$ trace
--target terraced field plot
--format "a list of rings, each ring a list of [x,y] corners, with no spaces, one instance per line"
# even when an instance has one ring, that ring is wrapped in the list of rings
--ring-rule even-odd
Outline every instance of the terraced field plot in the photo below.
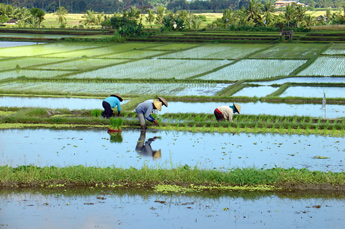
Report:
[[[16,33],[0,33],[0,37],[12,37],[29,38],[52,38],[57,39],[69,37],[75,37],[75,35],[68,35],[50,34],[34,34]]]
[[[105,47],[94,48],[86,50],[82,50],[70,52],[61,53],[45,55],[48,57],[63,57],[67,58],[84,57],[93,57],[122,52],[131,50],[136,49],[153,46],[152,44],[136,43],[134,44],[123,44],[109,45]]]
[[[183,58],[198,59],[238,59],[244,57],[249,54],[264,48],[268,47],[270,45],[258,44],[210,44],[183,51],[165,55],[159,58],[172,58],[179,59]]]
[[[45,44],[31,45],[23,47],[2,48],[0,53],[0,57],[17,57],[34,56],[51,54],[56,53],[70,52],[71,51],[83,49],[87,49],[97,47],[105,46],[104,44],[86,43],[54,43],[52,44]]]
[[[153,56],[158,55],[165,53],[165,51],[159,51],[141,50],[133,50],[131,51],[118,53],[116,54],[112,54],[100,57],[101,58],[116,58],[121,58],[138,59],[145,58]]]
[[[305,60],[261,60],[245,59],[247,60],[242,60],[234,64],[221,69],[212,73],[200,77],[197,79],[210,80],[228,80],[235,81],[233,80],[254,79],[260,79],[273,77],[280,76],[287,76],[295,69],[306,62]]]
[[[51,64],[38,67],[38,69],[56,69],[63,70],[61,69],[68,70],[85,70],[90,68],[99,67],[115,64],[127,61],[128,60],[118,59],[89,59],[85,58],[83,59],[78,60],[63,62],[64,63]]]
[[[338,44],[334,44],[324,52],[323,53],[323,54],[330,55],[345,54],[345,44],[341,43],[336,43]]]
[[[257,53],[250,57],[251,58],[262,59],[308,59],[316,55],[323,49],[328,45],[325,44],[278,44],[273,47]]]
[[[61,61],[64,59],[60,58],[42,58],[28,57],[28,58],[8,59],[1,59],[0,62],[0,71],[14,69],[18,66],[21,68],[29,67],[34,65],[47,64]]]
[[[287,97],[291,96],[296,97],[308,97],[323,98],[324,94],[325,91],[326,95],[326,99],[329,98],[345,98],[345,87],[320,87],[300,86],[290,86],[285,92],[280,95],[280,97]]]
[[[297,75],[301,76],[336,76],[338,75],[345,76],[345,57],[319,57],[314,63],[302,71]]]
[[[278,89],[278,88],[267,86],[261,86],[259,87],[246,87],[232,95],[233,96],[238,96],[255,97],[253,96],[260,97],[264,97],[272,93]]]
[[[134,79],[161,79],[166,78],[185,79],[204,72],[209,71],[217,67],[225,65],[232,62],[225,60],[181,60],[149,59],[141,60],[106,68],[74,75],[70,76],[70,78],[110,78],[123,79],[127,78]]]
[[[154,94],[169,95],[182,96],[186,95],[207,96],[215,95],[219,91],[231,85],[229,84],[206,84],[194,83],[196,84],[188,83],[164,83],[166,84],[158,83],[103,83],[63,82],[12,82],[10,83],[5,83],[1,84],[1,92],[11,91],[12,92],[24,92],[47,93],[45,94],[54,93],[79,94],[90,94],[99,95],[110,94],[116,92],[122,95],[141,95]]]
[[[174,44],[169,44],[161,45],[154,47],[152,47],[146,48],[151,50],[168,51],[181,50],[194,47],[199,46],[199,44],[195,44],[177,43],[172,43]]]
[[[345,83],[345,77],[290,77],[292,78],[287,78],[269,81],[260,81],[250,82],[250,84],[267,85],[278,84],[282,84],[290,82],[301,83]]]
[[[35,42],[20,42],[4,41],[0,41],[0,48],[4,48],[13,47],[19,46],[34,45],[37,43]]]
[[[35,70],[11,70],[13,71],[1,72],[0,75],[0,80],[10,78],[14,78],[22,76],[28,77],[43,78],[49,78],[65,74],[70,73],[70,71],[53,71]]]

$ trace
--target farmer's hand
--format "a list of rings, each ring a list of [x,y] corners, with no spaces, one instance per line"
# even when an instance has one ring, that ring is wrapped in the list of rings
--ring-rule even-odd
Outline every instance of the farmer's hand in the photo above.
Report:
[[[159,126],[159,124],[157,120],[154,120],[154,123]]]

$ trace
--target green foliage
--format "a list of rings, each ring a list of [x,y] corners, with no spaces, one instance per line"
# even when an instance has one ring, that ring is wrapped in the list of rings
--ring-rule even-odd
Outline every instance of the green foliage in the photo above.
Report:
[[[91,115],[94,117],[101,117],[103,111],[99,109],[96,109],[91,111]]]
[[[37,19],[38,27],[40,27],[41,23],[44,19],[45,13],[44,11],[38,8],[31,8],[30,11],[31,15],[35,18],[36,21]],[[35,21],[34,25],[34,27],[36,23]]]
[[[115,16],[111,17],[110,20],[112,28],[117,29],[119,34],[120,34],[125,37],[138,36],[142,34],[143,26],[140,21],[138,25],[137,20],[131,19],[125,16],[121,16],[123,17]]]
[[[123,119],[119,118],[112,118],[114,117],[110,118],[110,129],[119,130],[121,130],[123,123]]]
[[[123,141],[123,137],[122,137],[121,133],[111,133],[110,136],[110,142],[115,143],[121,143]]]
[[[9,19],[6,15],[0,15],[0,23],[6,23],[10,20]]]

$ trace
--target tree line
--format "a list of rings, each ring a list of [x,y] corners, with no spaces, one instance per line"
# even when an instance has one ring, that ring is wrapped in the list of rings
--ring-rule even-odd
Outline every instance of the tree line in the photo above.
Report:
[[[249,0],[249,4],[237,10],[225,9],[222,17],[208,24],[207,27],[211,29],[218,28],[223,28],[233,30],[255,30],[272,31],[283,30],[284,28],[295,29],[302,29],[315,25],[338,24],[345,24],[345,6],[337,12],[332,13],[328,9],[325,14],[317,18],[306,14],[307,8],[300,5],[294,4],[287,5],[278,14],[275,10],[274,3],[270,0],[263,2],[256,0]],[[165,7],[159,6],[155,9],[149,9],[141,10],[134,6],[119,13],[115,12],[110,15],[89,10],[83,15],[81,23],[86,26],[93,25],[100,25],[117,29],[121,35],[139,35],[143,28],[144,21],[152,28],[155,23],[162,30],[181,30],[200,29],[200,24],[206,21],[206,16],[194,14],[186,10],[175,11],[169,10]],[[17,27],[40,27],[45,15],[45,11],[39,8],[14,7],[11,5],[7,5],[0,3],[0,23],[8,22],[11,19],[17,19]],[[62,28],[66,26],[66,17],[68,10],[61,6],[53,13],[57,16],[58,22]]]
[[[184,0],[21,0],[23,1],[15,0],[0,0],[1,3],[15,7],[35,8],[39,8],[47,12],[56,12],[60,7],[64,7],[69,13],[84,13],[88,10],[92,10],[96,12],[103,12],[107,14],[115,12],[119,13],[132,7],[136,7],[142,10],[152,9],[161,6],[165,7],[169,10],[176,11],[184,10],[205,11],[218,12],[227,9],[237,10],[249,5],[250,0],[205,0],[207,1],[199,0],[190,1]],[[329,8],[327,7],[336,8],[343,7],[345,1],[341,0],[300,0],[300,2],[304,3],[311,7],[318,8]]]

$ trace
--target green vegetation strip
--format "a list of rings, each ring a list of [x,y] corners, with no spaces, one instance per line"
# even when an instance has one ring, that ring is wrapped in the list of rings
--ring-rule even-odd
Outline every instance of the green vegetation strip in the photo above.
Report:
[[[252,115],[235,115],[232,122],[217,122],[213,114],[181,113],[175,114],[165,114],[160,116],[159,122],[160,127],[148,122],[148,128],[172,131],[207,132],[232,133],[267,133],[290,134],[309,135],[307,134],[338,136],[345,136],[345,118],[333,119],[327,119],[307,117],[292,116]],[[0,118],[0,129],[17,128],[32,128],[36,127],[53,128],[106,128],[110,126],[110,120],[101,118],[97,114],[101,113],[101,110],[92,110],[70,111],[66,109],[59,109],[55,110],[40,108],[28,108],[24,109],[14,108],[10,109],[2,108]],[[123,120],[123,128],[139,128],[139,122],[136,117],[136,113],[132,111],[134,106],[139,102],[139,97],[125,105],[121,117]]]
[[[345,185],[345,172],[336,173],[330,172],[310,171],[306,169],[290,169],[276,168],[264,170],[252,168],[236,169],[226,172],[211,170],[202,170],[185,165],[185,166],[170,170],[166,169],[144,167],[140,169],[131,168],[127,169],[112,167],[103,168],[95,167],[74,166],[66,167],[50,167],[22,166],[14,168],[7,166],[0,166],[0,187],[63,187],[84,186],[117,188],[118,187],[141,187],[152,188],[158,192],[166,192],[216,190],[258,190],[269,191],[285,189],[291,190],[294,189],[322,189],[326,187],[329,189],[344,189]]]

